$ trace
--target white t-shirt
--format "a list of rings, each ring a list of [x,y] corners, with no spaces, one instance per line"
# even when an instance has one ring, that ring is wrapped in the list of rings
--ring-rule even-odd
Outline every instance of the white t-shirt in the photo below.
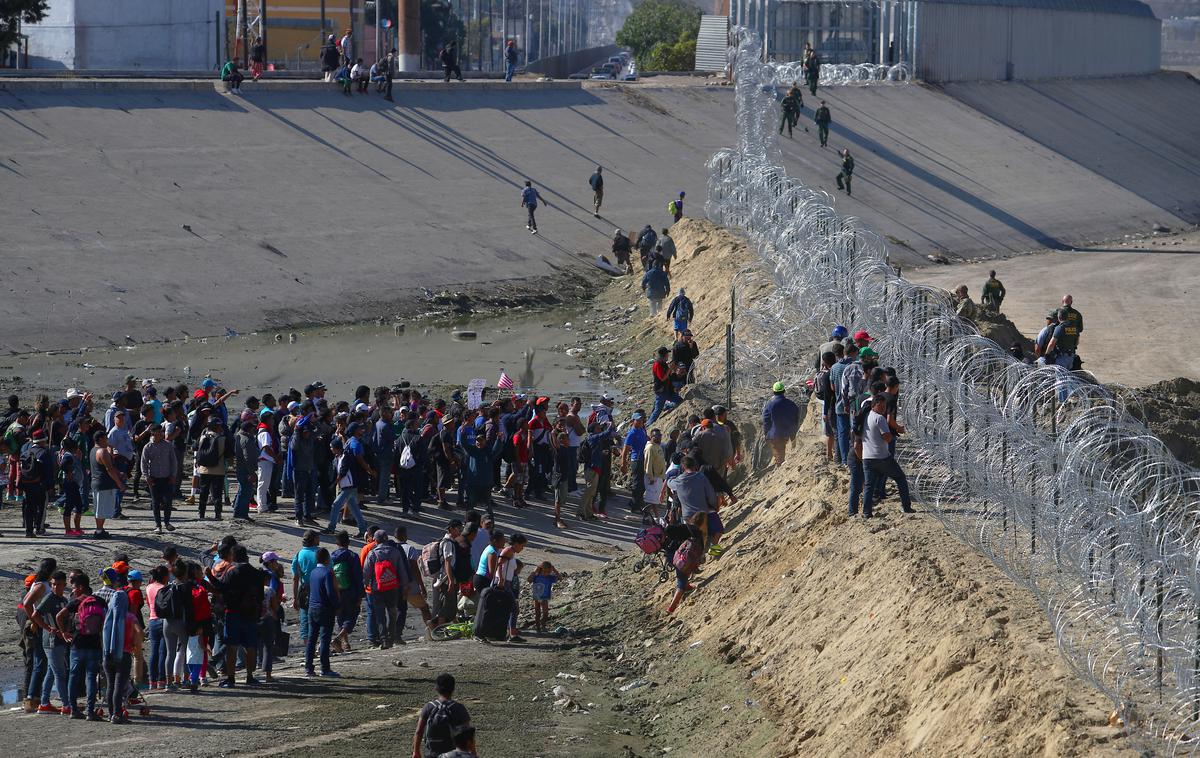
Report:
[[[886,416],[879,414],[872,410],[869,414],[864,425],[863,436],[863,460],[888,458],[890,454],[888,443],[883,439],[883,434],[890,434],[890,429],[888,425]]]
[[[260,447],[260,452],[258,460],[274,461],[274,457],[268,452],[268,448],[274,448],[274,441],[271,434],[268,431],[264,430],[258,433],[257,440]]]

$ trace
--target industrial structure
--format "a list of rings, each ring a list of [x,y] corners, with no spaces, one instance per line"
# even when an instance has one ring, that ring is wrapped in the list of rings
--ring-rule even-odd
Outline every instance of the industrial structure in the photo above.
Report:
[[[1137,0],[862,0],[856,3],[836,0],[733,0],[730,11],[732,25],[749,27],[765,41],[764,57],[780,62],[799,60],[807,42],[817,51],[824,63],[865,63],[904,64],[915,78],[933,82],[1028,79],[1143,74],[1159,70],[1161,57],[1161,24],[1147,5]]]

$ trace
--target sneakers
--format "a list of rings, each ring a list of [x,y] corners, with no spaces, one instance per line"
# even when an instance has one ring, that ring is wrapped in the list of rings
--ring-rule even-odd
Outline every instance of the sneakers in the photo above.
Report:
[[[163,530],[161,526],[156,526],[153,530],[155,534],[157,534],[161,535],[163,532]]]
[[[167,522],[165,526],[166,531],[171,532],[172,532],[176,531],[176,527],[174,527],[171,523]]]
[[[35,711],[39,714],[60,714],[60,709],[48,704],[40,704]]]
[[[427,625],[425,631],[425,640],[432,642],[434,639],[432,630],[432,626]]]
[[[335,678],[340,678],[340,674],[332,670],[320,672],[322,677]]]

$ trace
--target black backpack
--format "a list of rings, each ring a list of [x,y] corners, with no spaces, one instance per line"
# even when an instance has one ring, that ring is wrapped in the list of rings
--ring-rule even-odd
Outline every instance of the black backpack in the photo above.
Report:
[[[471,550],[470,546],[464,546],[454,541],[455,555],[454,572],[456,581],[460,583],[470,580],[475,571],[475,567],[471,565]]]
[[[212,434],[208,434],[201,437],[196,450],[195,461],[197,465],[208,467],[215,466],[220,463],[220,437]]]
[[[36,484],[40,483],[42,474],[37,448],[31,444],[24,449],[21,454],[19,464],[20,484]]]
[[[454,750],[452,714],[452,707],[456,702],[452,700],[445,701],[435,700],[429,702],[433,709],[427,720],[424,733],[424,743],[427,753],[437,755]]]
[[[828,369],[823,369],[816,374],[814,382],[814,393],[817,399],[824,401],[833,399],[833,395],[830,380],[830,373]]]
[[[160,589],[155,597],[154,608],[156,616],[166,621],[179,621],[187,619],[191,609],[191,599],[190,587],[183,583],[170,583]]]

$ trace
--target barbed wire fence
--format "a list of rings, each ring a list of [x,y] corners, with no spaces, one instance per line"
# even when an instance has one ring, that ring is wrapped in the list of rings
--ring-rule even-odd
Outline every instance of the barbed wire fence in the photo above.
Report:
[[[1077,673],[1112,698],[1120,722],[1145,749],[1172,755],[1196,753],[1200,740],[1200,473],[1182,465],[1111,393],[1058,367],[1025,365],[956,316],[945,292],[905,281],[887,263],[885,242],[853,219],[838,216],[828,195],[787,175],[770,122],[775,116],[775,88],[792,82],[792,66],[762,63],[759,39],[741,28],[730,54],[736,72],[737,146],[719,151],[709,161],[707,216],[718,224],[743,230],[760,261],[735,278],[736,386],[763,388],[779,378],[793,385],[812,374],[813,346],[824,340],[832,323],[850,324],[879,336],[874,346],[902,378],[909,443],[900,447],[916,496],[954,534],[979,550],[1017,582],[1030,590],[1045,610],[1065,659]],[[724,365],[700,364],[700,379],[717,380]],[[875,84],[902,82],[908,78],[901,72],[865,80]]]

